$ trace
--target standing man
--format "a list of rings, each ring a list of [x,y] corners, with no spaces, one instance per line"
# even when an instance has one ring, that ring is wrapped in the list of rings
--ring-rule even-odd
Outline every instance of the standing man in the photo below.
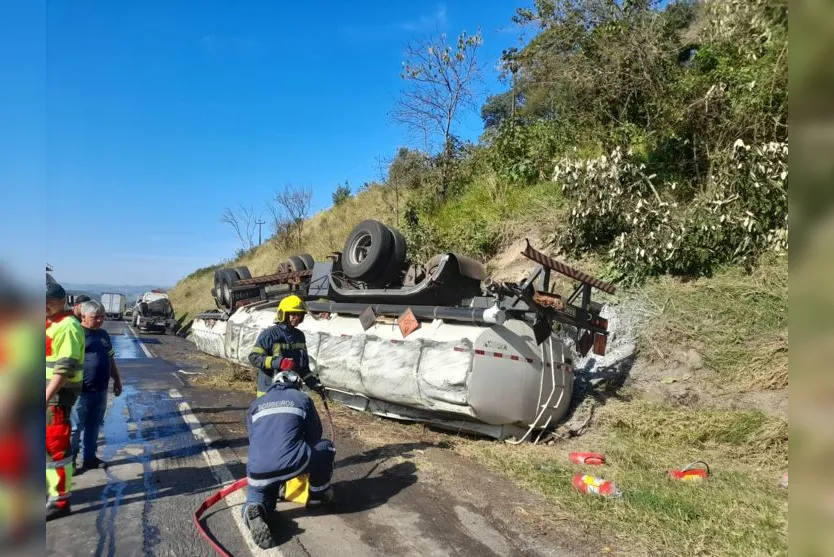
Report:
[[[113,394],[118,397],[122,391],[121,381],[114,357],[115,352],[108,332],[102,328],[105,317],[105,310],[100,302],[90,300],[81,304],[82,325],[85,339],[85,354],[83,368],[83,383],[80,396],[74,407],[72,417],[72,444],[73,467],[75,467],[83,431],[83,463],[81,471],[97,468],[104,463],[96,456],[98,434],[104,420],[107,403],[107,390],[110,379],[113,378]]]
[[[262,396],[271,386],[276,372],[280,370],[291,370],[296,372],[310,389],[322,393],[323,387],[318,377],[310,371],[305,334],[297,328],[304,319],[307,309],[301,298],[296,295],[291,295],[282,299],[278,308],[274,325],[262,331],[248,357],[249,362],[258,369],[257,388],[257,397]]]
[[[265,394],[254,401],[247,412],[246,421],[249,438],[249,449],[247,467],[247,490],[246,501],[242,509],[244,521],[257,545],[265,550],[272,545],[273,539],[267,523],[274,510],[286,481],[305,473],[309,473],[309,490],[308,507],[316,507],[331,500],[330,480],[332,475],[335,449],[331,441],[323,438],[321,422],[311,398],[301,390],[302,379],[294,371],[280,371],[275,374],[274,383]]]
[[[85,347],[83,330],[80,324],[66,308],[66,292],[58,283],[48,283],[46,289],[46,432],[46,472],[48,499],[47,504],[47,521],[70,513],[71,480],[73,473],[70,436],[71,432],[70,413],[81,389]]]

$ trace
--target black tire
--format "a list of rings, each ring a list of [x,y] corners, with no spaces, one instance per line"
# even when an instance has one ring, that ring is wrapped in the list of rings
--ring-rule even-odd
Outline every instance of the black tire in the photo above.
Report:
[[[232,309],[232,297],[231,288],[234,282],[238,280],[237,275],[234,269],[224,269],[220,271],[221,275],[221,291],[224,304],[228,309]]]
[[[222,269],[214,271],[214,283],[215,299],[219,307],[224,307],[225,305],[223,298],[223,287],[222,282],[223,270]]]
[[[370,283],[380,278],[385,271],[390,260],[392,251],[394,247],[394,237],[390,230],[381,222],[373,220],[366,220],[355,227],[347,239],[342,254],[341,263],[344,273],[350,278]]]
[[[287,262],[291,272],[296,272],[306,270],[305,264],[302,258],[298,256],[289,256]]]
[[[238,280],[244,280],[253,278],[247,266],[239,266],[232,268],[236,273]]]
[[[286,262],[282,262],[280,263],[279,263],[276,269],[276,274],[281,274],[290,272],[290,270],[289,266]]]
[[[395,285],[400,286],[403,273],[407,257],[407,244],[405,238],[400,231],[392,227],[388,227],[393,239],[393,247],[387,267],[377,282],[383,286]]]
[[[304,253],[298,256],[304,264],[306,270],[313,270],[314,264],[315,266],[315,261],[312,255]]]

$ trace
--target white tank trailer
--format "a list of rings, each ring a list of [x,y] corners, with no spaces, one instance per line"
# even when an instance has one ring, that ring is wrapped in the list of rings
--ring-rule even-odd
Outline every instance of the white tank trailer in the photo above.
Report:
[[[573,350],[566,343],[566,330],[576,336],[574,344],[583,356],[591,349],[600,356],[605,351],[607,322],[598,316],[601,306],[590,301],[592,286],[613,294],[614,287],[541,254],[529,245],[523,253],[541,265],[522,284],[491,282],[477,262],[455,253],[441,254],[425,265],[407,265],[403,257],[395,264],[386,261],[378,266],[398,269],[385,277],[386,270],[362,274],[355,264],[374,256],[373,242],[387,248],[385,231],[394,236],[393,245],[401,241],[398,231],[368,220],[353,231],[342,252],[334,254],[328,261],[316,262],[308,256],[291,257],[274,275],[252,278],[245,267],[217,270],[213,292],[219,310],[201,313],[192,324],[190,337],[200,351],[249,367],[248,355],[260,331],[273,324],[279,299],[292,292],[304,297],[311,314],[300,326],[306,336],[311,365],[333,399],[352,408],[387,417],[428,423],[445,429],[500,438],[532,439],[536,430],[554,427],[569,409],[573,391]],[[577,288],[569,299],[547,291],[551,270],[578,280]],[[389,256],[398,259],[397,251],[388,249]],[[362,242],[371,249],[356,250]],[[357,230],[371,232],[364,238]]]

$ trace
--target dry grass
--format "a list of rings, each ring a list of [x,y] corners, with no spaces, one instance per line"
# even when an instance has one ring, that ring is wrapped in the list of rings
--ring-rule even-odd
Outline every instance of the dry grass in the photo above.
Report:
[[[395,422],[331,404],[334,422],[341,435],[348,435],[373,448],[412,442],[421,442],[444,446],[473,461],[505,476],[520,487],[542,494],[548,503],[541,507],[525,509],[517,518],[538,524],[536,517],[574,521],[589,537],[608,540],[612,555],[787,555],[787,492],[776,485],[787,460],[787,424],[755,411],[700,410],[689,411],[641,402],[610,402],[602,407],[593,433],[554,445],[514,445],[439,432],[419,424]],[[608,500],[576,493],[570,481],[575,473],[589,473],[615,481],[624,494],[621,500]],[[667,480],[665,471],[681,467],[695,459],[705,459],[713,472],[708,482],[695,485]],[[608,463],[601,467],[572,465],[567,459],[569,451],[591,450],[605,453]],[[417,455],[420,470],[434,478],[444,478],[447,471],[432,465],[431,459]]]
[[[170,294],[178,318],[186,325],[200,312],[216,308],[210,293],[213,283],[214,270],[219,267],[248,266],[253,276],[274,273],[279,263],[286,260],[288,256],[303,253],[309,253],[320,261],[333,251],[341,251],[348,235],[354,226],[363,220],[373,218],[393,225],[392,199],[384,196],[381,188],[373,188],[351,198],[339,206],[321,212],[315,215],[305,224],[302,242],[300,247],[282,245],[271,239],[242,257],[224,264],[199,270],[182,279],[171,289]],[[405,201],[400,199],[400,208],[404,207]]]
[[[749,274],[738,268],[727,269],[713,277],[687,281],[665,276],[654,280],[641,291],[646,307],[655,308],[646,317],[640,340],[646,356],[651,358],[653,354],[668,355],[694,349],[702,355],[707,368],[714,372],[713,380],[722,389],[730,391],[771,389],[778,390],[787,388],[788,336],[787,297],[788,281],[787,258],[774,258],[763,262]]]
[[[208,356],[205,357],[212,362],[209,372],[196,375],[191,381],[196,384],[203,387],[220,390],[229,390],[241,392],[250,393],[254,396],[256,389],[256,372],[254,369],[236,365],[224,360]]]

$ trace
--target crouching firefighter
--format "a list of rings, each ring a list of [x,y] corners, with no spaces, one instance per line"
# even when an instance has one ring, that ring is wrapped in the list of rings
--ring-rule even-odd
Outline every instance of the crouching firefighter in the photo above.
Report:
[[[307,507],[317,507],[331,500],[330,480],[333,470],[335,448],[330,440],[322,439],[322,425],[312,399],[301,390],[302,380],[295,371],[277,371],[274,377],[274,382],[263,396],[259,397],[250,405],[246,418],[249,440],[249,449],[247,467],[247,497],[242,510],[244,521],[258,546],[265,549],[272,545],[273,539],[267,523],[283,493],[285,481],[305,473],[309,474],[309,496],[307,502]]]
[[[295,295],[290,295],[281,300],[276,315],[275,324],[261,332],[248,357],[249,362],[258,369],[257,396],[261,396],[271,387],[276,370],[293,369],[311,390],[322,392],[323,387],[319,379],[310,371],[305,334],[297,328],[304,319],[307,309],[301,298]]]

